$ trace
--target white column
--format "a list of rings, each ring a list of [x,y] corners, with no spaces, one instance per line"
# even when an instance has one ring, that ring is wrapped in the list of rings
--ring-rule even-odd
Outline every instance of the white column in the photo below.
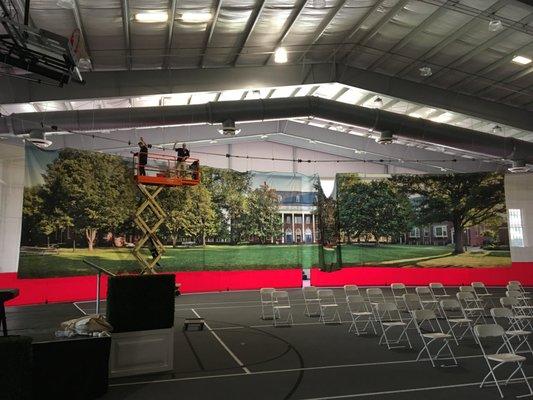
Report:
[[[291,217],[292,231],[292,242],[295,243],[296,236],[295,233],[295,226],[294,217],[294,213],[291,213]]]
[[[282,229],[281,227],[282,233],[282,243],[285,243],[285,232],[284,228],[285,220],[285,215],[282,211],[281,215],[282,221]]]
[[[313,243],[316,243],[316,231],[315,220],[315,216],[312,212],[311,216],[312,222],[312,235],[313,235],[312,239]]]

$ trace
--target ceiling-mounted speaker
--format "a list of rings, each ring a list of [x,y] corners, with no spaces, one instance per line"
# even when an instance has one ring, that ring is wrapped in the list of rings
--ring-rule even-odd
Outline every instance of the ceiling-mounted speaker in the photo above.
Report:
[[[529,167],[527,167],[525,161],[523,160],[513,160],[512,165],[513,166],[508,168],[508,171],[514,173],[524,173],[530,171]]]
[[[222,129],[217,130],[223,135],[226,136],[234,136],[238,134],[241,130],[236,128],[235,121],[231,119],[228,119],[222,122]]]
[[[50,140],[46,139],[46,134],[43,130],[39,130],[35,129],[37,130],[31,130],[29,134],[29,136],[26,140],[31,143],[40,148],[47,148],[51,146],[53,142]]]
[[[393,143],[394,139],[393,134],[391,131],[382,131],[380,135],[376,140],[377,143],[382,144],[389,144]]]

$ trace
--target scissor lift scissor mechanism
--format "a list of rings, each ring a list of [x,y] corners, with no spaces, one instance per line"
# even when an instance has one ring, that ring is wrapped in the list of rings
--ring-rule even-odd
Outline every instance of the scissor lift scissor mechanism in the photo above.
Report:
[[[140,165],[137,152],[134,156],[134,178],[141,193],[145,199],[136,210],[134,221],[142,233],[142,237],[138,240],[132,252],[142,267],[141,274],[156,274],[155,268],[163,255],[165,248],[157,234],[159,228],[164,222],[167,216],[157,199],[164,187],[185,186],[194,186],[200,183],[200,174],[198,160],[189,159],[185,162],[177,162],[175,157],[164,154],[149,154],[148,159],[154,161],[154,165]],[[152,254],[151,258],[146,257],[141,250],[147,243]],[[148,221],[148,217],[142,217],[149,211],[154,215],[155,221]]]

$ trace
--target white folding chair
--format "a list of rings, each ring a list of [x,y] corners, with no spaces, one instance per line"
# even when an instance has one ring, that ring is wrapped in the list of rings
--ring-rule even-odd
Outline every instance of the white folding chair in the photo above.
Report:
[[[291,306],[288,291],[274,291],[272,295],[273,321],[274,326],[285,325],[292,325],[293,321]],[[282,317],[285,313],[285,318]]]
[[[514,315],[511,309],[503,307],[498,308],[492,308],[490,311],[492,317],[495,323],[505,328],[505,334],[508,338],[509,343],[516,354],[522,346],[528,347],[527,348],[526,352],[530,352],[533,356],[533,350],[528,341],[531,332],[523,329],[521,327],[516,319],[514,319]],[[512,344],[514,339],[517,344]]]
[[[500,366],[507,364],[516,364],[514,371],[510,374],[505,382],[506,385],[519,371],[523,379],[529,390],[528,394],[516,397],[524,397],[533,395],[533,391],[523,370],[522,365],[527,358],[514,353],[507,340],[504,329],[500,325],[494,324],[484,324],[474,326],[474,331],[483,356],[488,367],[489,371],[480,384],[480,388],[484,386],[488,379],[492,377],[491,381],[497,388],[501,398],[505,398],[495,373]],[[489,340],[500,340],[502,344],[496,353],[488,353],[485,344]],[[507,352],[498,352],[502,349]]]
[[[533,315],[525,313],[523,307],[522,309],[521,303],[517,298],[513,297],[500,297],[500,303],[502,307],[511,309],[513,312],[514,318],[517,322],[521,329],[533,329],[532,323],[533,321]]]
[[[406,347],[398,344],[406,341],[410,349],[412,346],[407,331],[408,324],[402,320],[399,310],[395,303],[391,302],[384,302],[382,303],[376,303],[374,307],[376,317],[382,329],[382,334],[379,341],[379,344],[385,343],[388,349]],[[395,328],[402,329],[396,339],[393,339],[391,330]],[[405,341],[401,339],[405,337]]]
[[[507,290],[506,292],[506,296],[515,298],[519,301],[519,305],[517,307],[519,306],[524,313],[530,314],[533,309],[533,307],[529,303],[530,297],[524,295],[522,291],[516,290]]]
[[[318,292],[320,315],[319,320],[325,324],[330,323],[341,323],[340,313],[338,312],[339,307],[337,303],[332,289],[319,289]]]
[[[367,288],[366,291],[367,298],[371,305],[374,306],[380,303],[384,303],[385,302],[385,298],[383,294],[383,292],[381,288]]]
[[[346,298],[348,298],[348,296],[360,296],[362,295],[357,285],[349,284],[351,285],[344,285],[344,290]]]
[[[442,283],[434,282],[429,284],[429,287],[435,299],[440,300],[444,298],[449,298],[450,296],[446,291],[446,290]]]
[[[311,286],[307,287],[303,287],[302,290],[305,306],[304,315],[311,317],[312,316],[320,316],[320,311],[318,295],[318,288]]]
[[[484,323],[484,307],[481,307],[473,292],[469,291],[461,291],[455,294],[458,300],[463,312],[465,318],[472,319],[474,325],[478,323],[481,319]]]
[[[474,290],[475,293],[478,298],[489,297],[491,296],[483,282],[473,282],[472,281],[471,286]]]
[[[373,315],[370,304],[360,295],[348,295],[347,300],[348,310],[352,319],[348,332],[354,331],[357,336],[367,333],[366,330],[369,325],[371,325],[375,335],[377,332],[374,325]],[[361,331],[357,323],[364,324]]]
[[[438,309],[438,300],[434,297],[432,292],[429,287],[423,286],[419,287],[416,287],[415,290],[416,294],[420,297],[420,300],[424,308],[431,309],[435,310]]]
[[[480,297],[478,296],[476,291],[474,287],[470,286],[460,286],[459,288],[459,292],[468,293],[472,293],[473,296],[476,302],[478,307],[484,307],[484,300]]]
[[[444,299],[440,301],[440,308],[448,326],[448,334],[451,334],[456,344],[459,345],[458,341],[463,339],[467,332],[470,332],[475,338],[472,327],[473,325],[473,320],[465,316],[464,312],[458,300],[452,299]],[[456,331],[457,328],[462,329],[459,335]]]
[[[422,310],[423,308],[420,298],[417,294],[411,293],[407,293],[402,296],[402,301],[404,308],[407,313],[408,317],[402,320],[408,320],[408,328],[412,322],[412,312],[418,310]],[[405,310],[400,310],[403,311]]]
[[[392,283],[390,286],[394,301],[398,307],[400,311],[406,311],[406,307],[404,303],[403,302],[403,295],[408,293],[407,290],[406,286],[402,283]]]
[[[510,286],[514,288],[510,290],[518,290],[524,293],[524,295],[529,295],[530,293],[526,291],[524,287],[520,281],[509,281],[508,283],[508,287]],[[509,291],[509,288],[508,289]]]
[[[269,313],[272,309],[273,302],[272,295],[276,290],[273,288],[260,288],[261,314],[261,319],[265,320],[274,318],[274,315]]]
[[[413,311],[413,320],[423,344],[423,348],[419,352],[416,360],[419,361],[423,353],[426,352],[433,367],[435,367],[435,361],[437,361],[443,350],[448,349],[448,355],[455,361],[453,366],[457,366],[457,361],[449,344],[449,339],[453,339],[453,336],[444,332],[438,320],[434,310],[425,309],[423,310],[417,310]],[[434,354],[431,352],[434,343],[443,343]],[[431,327],[430,331],[423,325],[426,321]],[[437,329],[435,329],[433,323],[436,323]]]

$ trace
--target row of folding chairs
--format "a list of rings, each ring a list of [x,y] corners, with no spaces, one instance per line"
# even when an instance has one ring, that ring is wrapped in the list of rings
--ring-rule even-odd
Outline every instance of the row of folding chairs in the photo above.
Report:
[[[289,326],[293,324],[292,308],[288,292],[283,290],[277,290],[273,288],[261,288],[260,291],[261,313],[261,318],[265,320],[272,320],[274,326]]]
[[[392,284],[393,301],[387,301],[381,288],[367,288],[365,299],[357,286],[348,284],[344,287],[349,312],[353,319],[348,331],[363,334],[370,325],[375,333],[377,324],[381,332],[379,343],[385,343],[389,349],[396,347],[403,342],[412,349],[408,328],[414,327],[423,345],[417,357],[417,361],[426,353],[433,366],[445,354],[455,367],[457,362],[449,342],[454,341],[458,345],[460,340],[469,332],[479,346],[489,370],[481,383],[482,387],[490,382],[495,384],[502,399],[503,394],[495,372],[498,367],[511,363],[516,366],[506,383],[517,374],[521,374],[529,390],[528,397],[533,393],[522,367],[527,358],[517,353],[521,351],[533,354],[533,350],[528,340],[531,333],[532,307],[528,302],[530,298],[520,283],[515,281],[508,284],[505,297],[500,298],[501,307],[490,307],[489,321],[484,313],[486,309],[485,299],[491,295],[483,283],[478,282],[470,286],[460,287],[455,299],[439,284],[415,288],[415,293],[408,293],[404,284]],[[499,340],[500,345],[496,352],[487,352],[484,342]],[[398,327],[397,335],[392,338],[391,331]],[[408,317],[403,316],[401,311],[407,311]],[[363,325],[360,330],[358,323]]]

